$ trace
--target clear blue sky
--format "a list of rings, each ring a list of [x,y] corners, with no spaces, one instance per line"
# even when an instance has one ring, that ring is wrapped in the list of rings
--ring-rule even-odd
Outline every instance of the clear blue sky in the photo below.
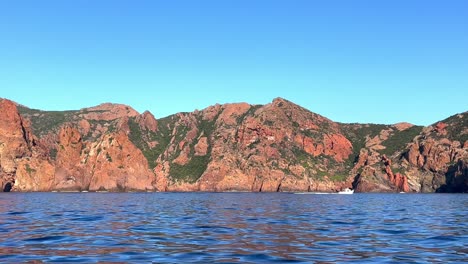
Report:
[[[217,103],[236,102],[267,103],[276,97],[283,97],[335,121],[350,122],[392,123],[403,121],[426,125],[468,109],[468,1],[438,0],[337,1],[291,0],[212,0],[127,1],[83,0],[64,1],[34,0],[0,0],[0,97],[8,98],[30,107],[48,110],[77,109],[105,102],[125,103],[141,112],[147,109],[160,118],[180,111],[192,111]]]

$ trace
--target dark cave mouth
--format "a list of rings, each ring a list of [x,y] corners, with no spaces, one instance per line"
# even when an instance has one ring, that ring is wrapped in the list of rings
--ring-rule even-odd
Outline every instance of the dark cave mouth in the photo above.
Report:
[[[10,192],[12,188],[12,184],[11,182],[7,182],[4,187],[3,190],[3,192]]]

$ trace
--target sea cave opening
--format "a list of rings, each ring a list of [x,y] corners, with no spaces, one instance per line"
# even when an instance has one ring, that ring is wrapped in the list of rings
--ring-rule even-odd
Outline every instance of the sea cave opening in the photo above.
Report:
[[[12,188],[12,184],[9,182],[7,182],[4,187],[3,190],[3,192],[10,192]]]

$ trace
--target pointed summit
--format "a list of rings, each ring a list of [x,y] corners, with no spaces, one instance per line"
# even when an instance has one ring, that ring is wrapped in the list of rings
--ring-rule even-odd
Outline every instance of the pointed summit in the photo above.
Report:
[[[157,131],[158,127],[158,125],[157,121],[154,116],[150,111],[145,111],[144,113],[136,117],[136,121],[142,129],[149,130],[154,132]]]

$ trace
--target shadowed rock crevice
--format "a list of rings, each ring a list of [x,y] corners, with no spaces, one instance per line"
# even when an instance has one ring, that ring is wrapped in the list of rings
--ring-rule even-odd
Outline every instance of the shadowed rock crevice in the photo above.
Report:
[[[459,160],[456,164],[449,166],[447,173],[445,175],[445,184],[441,185],[436,191],[442,193],[468,193],[468,166],[466,162]]]
[[[3,192],[10,192],[12,190],[13,184],[9,182],[8,182],[4,185],[3,190]]]

